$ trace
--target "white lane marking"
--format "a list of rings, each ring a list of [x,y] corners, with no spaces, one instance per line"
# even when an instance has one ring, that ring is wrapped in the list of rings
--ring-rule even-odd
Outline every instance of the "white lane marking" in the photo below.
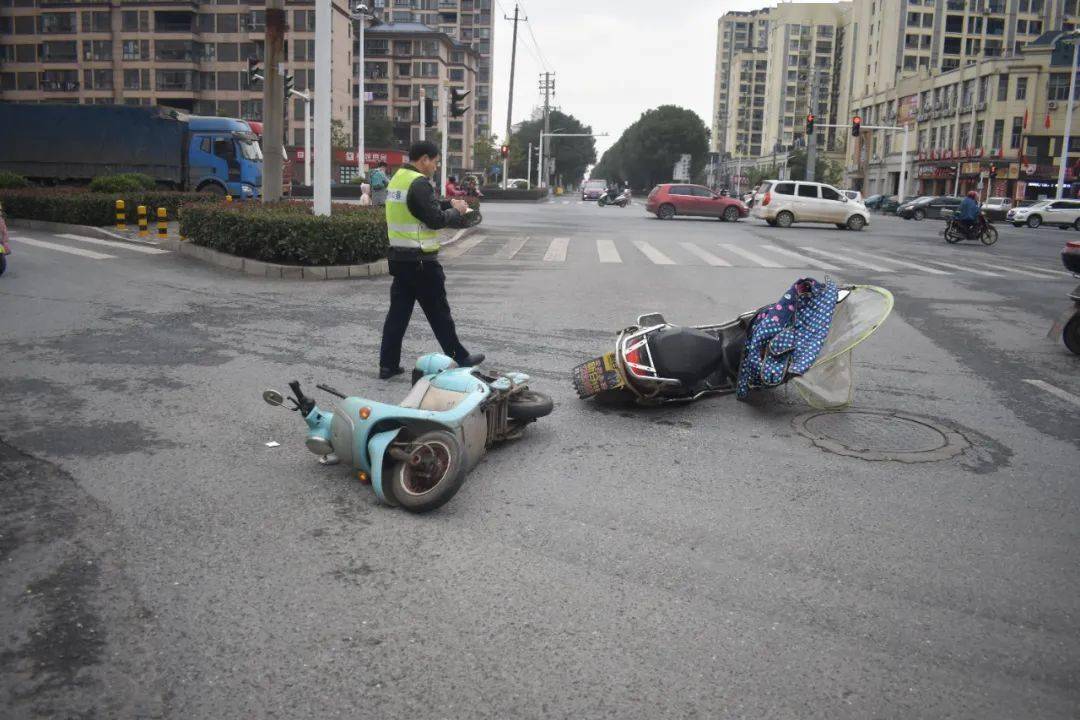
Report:
[[[923,261],[936,265],[949,268],[953,270],[964,272],[968,272],[982,276],[993,277],[1002,277],[1002,274],[984,270],[980,270],[972,267],[953,264],[939,260],[929,260],[927,259]]]
[[[812,258],[777,246],[770,245],[766,245],[762,248],[775,252],[794,257],[800,261],[807,264],[812,267],[829,270],[839,270],[839,267],[830,263]]]
[[[650,260],[655,264],[662,265],[673,265],[676,263],[664,254],[646,242],[642,241],[634,241],[633,244]]]
[[[596,244],[600,262],[605,263],[621,263],[622,261],[613,241],[609,239],[597,239]]]
[[[870,262],[848,257],[835,253],[829,252],[812,247],[802,246],[800,249],[808,252],[815,253],[840,261],[846,262],[880,272],[893,272],[893,270]]]
[[[851,250],[847,251],[853,254],[880,260],[902,266],[908,267],[935,275],[952,275],[947,271],[941,270],[921,264],[915,263],[885,255],[871,255],[867,253]]]
[[[721,247],[752,262],[764,267],[777,268],[784,266],[750,251],[742,249],[732,244],[720,244]]]
[[[714,266],[731,267],[731,263],[706,251],[693,243],[687,242],[682,242],[681,246],[691,253],[703,260],[709,265]]]
[[[1055,269],[1051,269],[1043,267],[1026,265],[1027,264],[1013,263],[1018,267],[1020,267],[1041,272],[1050,273],[1056,275],[1062,275],[1072,277],[1072,273],[1065,271]]]
[[[17,242],[31,246],[58,251],[92,259],[112,259],[116,256],[53,243],[22,237],[17,240]]]
[[[445,258],[456,258],[466,253],[485,239],[485,236],[481,234],[475,234],[455,244],[448,248],[440,251],[440,255]]]
[[[507,241],[494,255],[495,258],[503,260],[510,260],[522,249],[529,239],[528,237],[514,237]]]
[[[170,251],[158,248],[143,246],[125,242],[104,240],[102,239],[65,233],[57,236],[90,244],[126,250],[130,250],[146,254],[169,254]]]
[[[563,262],[566,260],[569,238],[554,238],[550,244],[543,259],[546,262]]]
[[[1038,379],[1024,379],[1025,382],[1076,406],[1080,407],[1080,397],[1059,388],[1055,386]]]
[[[984,262],[977,263],[982,267],[998,270],[1005,272],[1009,272],[1039,279],[1055,279],[1053,275],[1045,271],[1037,272],[1033,272],[1028,270],[1024,270],[1014,267],[996,265]]]

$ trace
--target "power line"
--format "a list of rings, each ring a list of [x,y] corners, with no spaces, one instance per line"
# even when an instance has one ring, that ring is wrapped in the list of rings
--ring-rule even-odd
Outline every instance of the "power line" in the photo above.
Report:
[[[526,26],[533,43],[539,56],[539,60],[542,67],[545,71],[549,71],[549,66],[536,39],[531,22],[526,21]]]

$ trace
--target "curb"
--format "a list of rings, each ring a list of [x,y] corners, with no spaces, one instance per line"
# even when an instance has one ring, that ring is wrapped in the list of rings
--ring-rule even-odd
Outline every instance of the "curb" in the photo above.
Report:
[[[372,263],[355,265],[309,266],[282,265],[231,255],[206,247],[170,238],[162,246],[181,255],[195,259],[217,267],[241,272],[247,275],[272,279],[295,280],[333,280],[376,277],[388,274],[388,261],[384,259]]]
[[[7,218],[7,223],[9,227],[44,231],[54,233],[62,233],[79,234],[100,239],[125,242],[133,244],[157,246],[161,243],[134,239],[119,233],[101,227],[18,218]]]

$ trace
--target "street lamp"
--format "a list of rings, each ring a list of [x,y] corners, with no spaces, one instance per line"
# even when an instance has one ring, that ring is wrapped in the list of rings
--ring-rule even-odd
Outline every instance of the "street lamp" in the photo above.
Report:
[[[313,99],[311,93],[304,93],[294,89],[289,90],[289,95],[301,98],[304,102],[304,152],[305,156],[304,161],[304,171],[305,185],[310,187],[312,182],[311,137],[311,128],[312,106]]]
[[[364,157],[365,149],[365,74],[364,32],[367,17],[377,21],[377,20],[366,4],[361,2],[356,5],[350,16],[352,20],[358,21],[358,46],[359,50],[358,73],[357,159],[357,165],[358,175],[362,175],[365,169]]]
[[[1073,58],[1071,66],[1069,92],[1067,100],[1067,108],[1056,194],[1056,199],[1060,200],[1063,195],[1066,168],[1068,157],[1070,138],[1070,133],[1075,96],[1076,76],[1080,59],[1080,31],[1073,31],[1059,37],[1059,41],[1071,41],[1074,47]]]

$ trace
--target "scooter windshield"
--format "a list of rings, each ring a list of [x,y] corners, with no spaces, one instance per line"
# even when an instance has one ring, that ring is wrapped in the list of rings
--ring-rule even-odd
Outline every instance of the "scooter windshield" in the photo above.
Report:
[[[890,313],[894,302],[892,294],[884,288],[860,285],[852,288],[846,298],[836,306],[829,333],[814,365],[804,374],[791,380],[805,401],[813,407],[820,409],[838,409],[851,404],[854,386],[851,355],[854,347],[866,339],[883,323]]]

